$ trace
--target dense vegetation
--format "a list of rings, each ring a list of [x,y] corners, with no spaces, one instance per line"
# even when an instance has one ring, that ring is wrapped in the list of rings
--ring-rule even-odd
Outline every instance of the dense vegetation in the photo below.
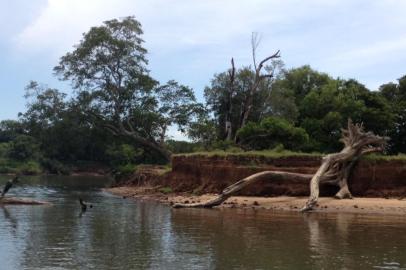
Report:
[[[26,91],[27,109],[15,120],[5,120],[0,122],[0,172],[15,172],[36,173],[42,170],[54,173],[67,173],[70,166],[95,163],[120,171],[132,171],[138,163],[167,163],[171,154],[217,149],[239,151],[272,149],[308,152],[330,152],[340,149],[340,129],[345,126],[348,118],[364,123],[366,129],[391,138],[387,153],[406,153],[406,91],[406,76],[401,77],[397,83],[387,83],[372,91],[353,79],[333,78],[308,66],[286,69],[280,59],[274,59],[263,69],[268,75],[256,83],[255,65],[239,68],[222,72],[214,75],[209,84],[204,90],[205,104],[197,102],[192,89],[173,80],[162,84],[150,76],[148,68],[147,51],[143,46],[141,24],[132,17],[122,19],[107,21],[101,26],[91,28],[75,46],[73,51],[66,53],[54,69],[56,77],[71,83],[73,90],[69,97],[57,89],[33,81],[28,84]],[[169,128],[174,126],[190,138],[192,142],[170,140],[167,133]],[[248,122],[242,121],[242,116],[247,117]]]

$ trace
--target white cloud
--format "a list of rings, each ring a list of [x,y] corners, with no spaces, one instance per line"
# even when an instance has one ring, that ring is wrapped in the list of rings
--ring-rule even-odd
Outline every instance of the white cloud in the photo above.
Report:
[[[250,64],[250,35],[252,31],[262,32],[263,39],[259,53],[259,58],[281,48],[283,59],[288,66],[310,64],[338,76],[346,76],[350,70],[354,77],[362,78],[364,73],[376,69],[377,57],[380,65],[396,62],[396,58],[404,58],[404,36],[406,36],[406,21],[403,14],[406,7],[406,1],[398,0],[381,1],[377,0],[333,0],[329,1],[319,0],[304,1],[300,0],[253,0],[249,1],[225,0],[148,0],[49,0],[37,17],[28,24],[15,38],[16,46],[20,54],[32,55],[37,54],[47,55],[54,60],[72,48],[80,39],[82,33],[108,19],[132,15],[142,22],[145,33],[146,47],[150,50],[151,69],[159,79],[181,78],[183,83],[191,85],[198,90],[203,88],[202,81],[208,82],[212,73],[224,70],[228,65],[230,56],[234,56],[237,64]],[[383,81],[389,79],[379,74],[375,75]],[[392,76],[400,76],[402,72],[397,66],[398,74]],[[383,58],[378,58],[382,53],[386,54]]]
[[[250,35],[253,31],[260,32],[263,38],[258,53],[259,58],[280,49],[287,66],[292,67],[308,64],[334,76],[355,78],[375,90],[380,84],[391,81],[405,74],[406,50],[406,22],[404,14],[406,7],[406,1],[402,0],[237,0],[32,0],[15,0],[13,1],[0,1],[0,46],[9,46],[0,54],[5,70],[10,70],[10,63],[15,65],[14,69],[2,77],[3,82],[15,75],[20,77],[14,81],[39,79],[46,83],[55,81],[51,71],[58,58],[71,49],[81,38],[82,33],[106,20],[133,15],[142,23],[145,34],[144,38],[149,51],[150,67],[153,76],[161,81],[175,79],[194,88],[198,96],[202,98],[202,90],[214,73],[223,71],[229,67],[229,60],[233,56],[238,66],[251,64]],[[180,139],[185,137],[172,127],[169,133],[175,138]]]
[[[222,44],[235,38],[242,38],[249,39],[249,34],[253,31],[266,27],[266,31],[272,31],[277,28],[278,24],[286,24],[293,23],[301,17],[306,17],[310,14],[319,12],[322,8],[334,6],[337,1],[311,1],[311,4],[305,4],[301,1],[266,1],[262,0],[250,1],[241,1],[229,0],[217,1],[213,0],[201,1],[180,0],[176,1],[158,0],[147,1],[116,0],[49,0],[38,17],[29,24],[15,39],[20,49],[32,51],[66,50],[80,39],[82,33],[88,30],[90,26],[99,25],[103,21],[113,18],[134,15],[142,22],[146,31],[147,42],[153,47],[159,47],[162,51],[173,49],[180,45],[189,46],[202,46],[206,44]]]
[[[125,15],[125,5],[116,5],[115,1],[99,0],[88,0],[84,1],[78,0],[48,0],[47,4],[42,10],[39,16],[34,20],[20,33],[15,38],[18,48],[22,51],[36,53],[40,52],[59,53],[66,51],[79,41],[82,33],[88,30],[91,26],[100,24],[103,21],[111,17],[119,17]]]
[[[392,40],[379,41],[379,42],[363,47],[351,49],[335,55],[329,58],[327,62],[332,62],[336,63],[341,66],[349,68],[353,70],[359,68],[364,67],[383,62],[388,58],[399,57],[399,55],[406,55],[406,37],[399,37],[399,38]],[[351,66],[347,65],[352,62]]]

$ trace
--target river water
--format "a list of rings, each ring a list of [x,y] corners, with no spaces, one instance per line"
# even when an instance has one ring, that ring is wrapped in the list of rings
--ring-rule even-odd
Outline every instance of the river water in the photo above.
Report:
[[[406,216],[371,216],[348,214],[307,214],[231,209],[174,209],[158,203],[127,200],[102,192],[100,188],[108,184],[110,180],[106,178],[88,177],[25,177],[17,187],[10,189],[10,196],[27,197],[50,201],[53,205],[41,206],[7,205],[0,208],[0,270],[17,269],[406,269]],[[79,196],[94,206],[82,215],[78,201]],[[0,177],[0,184],[4,184],[6,177]]]

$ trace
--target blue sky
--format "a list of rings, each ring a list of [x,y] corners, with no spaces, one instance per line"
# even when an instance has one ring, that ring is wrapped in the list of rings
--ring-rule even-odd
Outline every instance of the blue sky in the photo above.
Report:
[[[394,81],[406,73],[406,1],[398,0],[306,0],[267,0],[143,0],[0,0],[0,119],[16,118],[18,113],[25,110],[24,87],[32,79],[69,92],[69,85],[58,81],[52,74],[52,69],[57,63],[60,56],[71,50],[73,45],[79,41],[82,33],[106,20],[130,15],[134,15],[143,24],[145,45],[149,51],[150,69],[153,76],[162,82],[173,79],[192,87],[199,99],[203,100],[202,92],[214,73],[223,71],[229,67],[230,58],[234,57],[237,66],[251,64],[250,39],[252,32],[260,32],[262,39],[258,52],[258,58],[265,57],[280,48],[283,60],[288,68],[308,64],[335,77],[354,78],[373,90],[383,83]]]

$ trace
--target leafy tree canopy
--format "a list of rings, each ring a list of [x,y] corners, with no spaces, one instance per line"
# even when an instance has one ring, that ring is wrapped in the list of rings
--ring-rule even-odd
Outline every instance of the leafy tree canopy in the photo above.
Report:
[[[150,77],[147,68],[146,50],[143,46],[141,24],[132,17],[127,17],[121,20],[113,20],[107,21],[101,26],[91,28],[84,36],[73,52],[69,52],[61,58],[59,65],[54,68],[56,74],[63,80],[70,80],[75,88],[91,99],[87,112],[91,115],[102,125],[116,135],[128,136],[132,138],[137,145],[149,151],[154,151],[165,159],[169,159],[170,152],[165,148],[164,143],[168,127],[174,123],[182,127],[187,125],[194,112],[199,109],[192,90],[173,81],[161,86],[157,81]]]
[[[276,117],[266,117],[259,123],[250,122],[238,131],[238,135],[241,140],[240,142],[245,148],[258,150],[267,149],[271,149],[281,144],[288,149],[299,149],[307,144],[309,137],[304,129],[295,127],[285,119]]]

